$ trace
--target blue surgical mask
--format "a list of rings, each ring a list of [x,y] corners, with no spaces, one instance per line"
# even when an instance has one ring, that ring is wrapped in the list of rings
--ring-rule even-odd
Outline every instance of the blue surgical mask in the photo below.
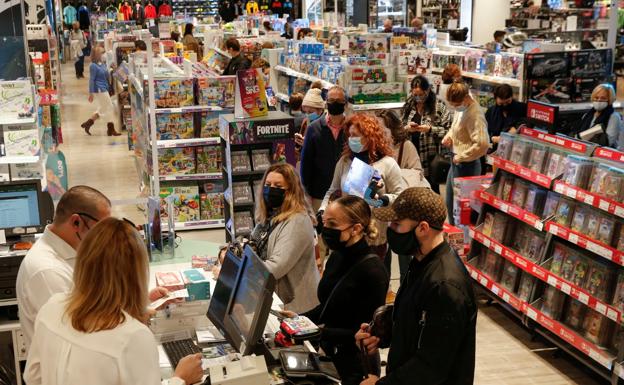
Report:
[[[321,116],[318,113],[314,112],[307,114],[308,122],[311,122],[319,118]]]
[[[361,142],[361,138],[359,137],[350,137],[348,143],[349,148],[350,148],[353,153],[359,153],[363,151],[363,146]]]
[[[414,100],[416,103],[420,103],[424,101],[424,98],[420,96],[414,96]]]

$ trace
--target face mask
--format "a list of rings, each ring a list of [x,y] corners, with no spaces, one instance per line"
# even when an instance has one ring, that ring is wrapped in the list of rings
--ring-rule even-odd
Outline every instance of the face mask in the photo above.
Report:
[[[263,198],[266,205],[269,209],[273,209],[280,208],[284,202],[285,196],[285,189],[267,186],[264,186],[263,191]]]
[[[327,103],[327,108],[330,115],[336,116],[341,115],[344,113],[345,109],[345,103],[339,102],[334,102],[330,103]]]
[[[321,116],[315,112],[313,112],[308,114],[307,113],[308,122],[311,122],[319,118]]]
[[[602,102],[594,101],[596,102],[592,102],[593,108],[597,111],[601,111],[608,107],[608,102]]]
[[[361,138],[359,137],[350,137],[349,140],[348,145],[352,152],[355,153],[361,153],[363,150],[363,146],[361,142]]]
[[[402,255],[413,255],[420,250],[420,246],[419,242],[416,236],[414,230],[410,230],[409,232],[405,233],[399,233],[395,232],[392,228],[388,227],[387,232],[387,238],[390,249],[397,254]]]
[[[343,250],[348,242],[349,241],[341,241],[340,238],[343,230],[336,229],[324,227],[322,231],[322,237],[325,243],[329,249],[334,250]]]

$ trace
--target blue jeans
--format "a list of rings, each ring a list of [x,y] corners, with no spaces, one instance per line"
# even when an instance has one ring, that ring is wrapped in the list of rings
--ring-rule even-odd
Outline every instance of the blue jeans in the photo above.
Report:
[[[453,185],[453,179],[459,177],[477,176],[481,174],[481,164],[479,159],[469,162],[456,164],[452,163],[447,177],[446,192],[446,203],[448,212],[449,222],[451,225],[455,225],[453,215],[453,204],[454,200]]]

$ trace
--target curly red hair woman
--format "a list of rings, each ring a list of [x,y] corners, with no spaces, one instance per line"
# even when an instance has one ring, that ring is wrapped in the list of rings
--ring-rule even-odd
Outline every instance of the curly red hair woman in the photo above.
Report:
[[[328,204],[330,196],[338,190],[342,190],[354,157],[373,167],[379,175],[383,186],[378,193],[383,204],[390,204],[406,187],[403,181],[400,168],[393,157],[392,142],[390,135],[386,128],[382,126],[377,118],[369,114],[358,113],[348,118],[345,125],[348,142],[342,156],[336,165],[332,182],[319,209],[323,211]],[[386,224],[378,223],[379,237],[371,244],[383,260],[386,252]]]

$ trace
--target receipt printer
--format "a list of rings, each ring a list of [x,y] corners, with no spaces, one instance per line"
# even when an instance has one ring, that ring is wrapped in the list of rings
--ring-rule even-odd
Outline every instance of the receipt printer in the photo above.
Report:
[[[267,367],[263,356],[243,356],[240,361],[229,362],[222,365],[217,365],[209,367],[210,375],[210,381],[211,385],[270,385]]]

